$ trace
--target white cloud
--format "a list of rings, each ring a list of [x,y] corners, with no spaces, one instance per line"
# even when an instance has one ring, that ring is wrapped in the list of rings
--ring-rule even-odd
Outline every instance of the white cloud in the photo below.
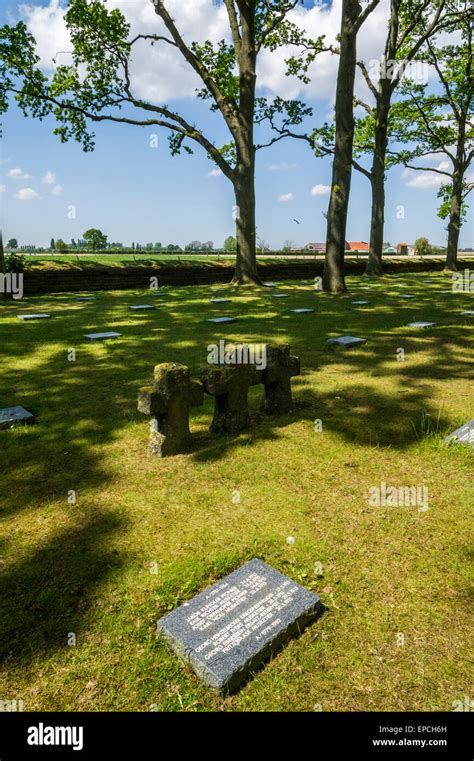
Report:
[[[8,171],[7,175],[9,178],[22,180],[31,179],[32,175],[25,173],[23,173],[23,171],[20,167],[16,167]]]
[[[414,170],[407,168],[405,168],[402,173],[401,177],[406,180],[405,185],[409,187],[413,187],[421,189],[433,188],[437,188],[443,183],[449,182],[449,177],[434,171],[431,171],[427,168],[423,170]],[[448,171],[451,165],[449,161],[442,161],[432,168],[442,171]]]
[[[215,168],[208,172],[208,177],[218,177],[222,175],[223,173],[221,169],[217,168]]]
[[[56,179],[55,175],[52,171],[48,170],[43,179],[43,183],[48,185],[52,185],[54,184]]]
[[[58,196],[62,195],[63,191],[63,189],[61,185],[57,184],[53,186],[52,193],[52,194],[56,196]]]
[[[176,49],[164,42],[151,47],[146,40],[135,44],[131,69],[132,89],[136,96],[157,103],[165,103],[182,98],[196,98],[196,89],[202,87],[201,81]],[[308,97],[334,100],[338,62],[338,57],[327,53],[321,54],[310,68],[311,82],[306,86],[294,77],[286,77],[286,60],[296,49],[288,47],[271,52],[264,49],[259,57],[257,85],[261,94],[279,95],[285,98]],[[42,68],[50,72],[54,67],[54,57],[61,64],[70,63],[70,54],[63,52],[71,49],[69,35],[64,20],[65,5],[59,0],[50,0],[48,5],[33,5],[31,0],[20,6],[21,13],[36,40]],[[212,0],[194,0],[185,4],[180,0],[167,0],[167,7],[186,42],[210,40],[215,43],[223,39],[231,40],[227,12],[223,2],[216,6]],[[328,42],[334,42],[340,31],[341,5],[343,0],[335,0],[329,5],[316,5],[310,9],[298,6],[288,16],[314,38],[326,33]],[[169,35],[154,10],[151,0],[108,0],[109,9],[118,8],[123,12],[131,28],[130,35],[157,33]],[[381,3],[365,22],[358,39],[358,55],[364,59],[381,57],[386,33],[387,3]],[[363,83],[363,78],[357,73],[359,83]]]
[[[283,202],[288,202],[292,200],[293,198],[293,193],[289,193],[281,195],[278,197],[278,201]]]
[[[318,184],[311,189],[311,195],[314,196],[327,195],[330,191],[330,185]]]
[[[296,163],[292,163],[292,164],[284,162],[279,162],[281,163],[274,163],[269,165],[268,167],[269,171],[286,171],[291,170],[297,168],[297,164]]]
[[[6,190],[6,186],[4,185],[0,185],[0,192],[5,192]]]
[[[29,188],[22,188],[15,194],[15,198],[21,201],[27,201],[39,199],[39,195],[34,189],[27,187]]]

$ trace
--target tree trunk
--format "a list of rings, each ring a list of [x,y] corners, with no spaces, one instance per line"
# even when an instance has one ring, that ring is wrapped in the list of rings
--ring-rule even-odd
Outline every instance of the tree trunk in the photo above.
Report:
[[[365,275],[379,276],[383,274],[382,252],[383,248],[385,205],[385,163],[388,135],[388,129],[387,125],[389,104],[387,108],[379,106],[377,110],[377,121],[375,129],[375,143],[371,176],[372,203],[371,214],[371,223],[369,252]]]
[[[256,208],[254,173],[254,161],[250,167],[237,172],[237,178],[234,184],[236,203],[235,215],[236,221],[236,238],[237,242],[235,271],[232,284],[261,284],[257,269],[256,250]]]
[[[346,235],[347,216],[351,183],[354,130],[353,100],[356,62],[356,48],[357,30],[355,26],[360,10],[360,6],[357,0],[343,0],[339,66],[337,84],[335,110],[335,147],[332,176],[331,191],[327,220],[326,256],[323,274],[323,289],[330,293],[342,293],[347,291],[344,275],[344,258]]]
[[[465,138],[465,125],[460,123],[457,143],[456,156],[452,178],[452,191],[450,213],[448,228],[447,254],[444,271],[457,271],[457,256],[460,230],[461,226],[463,194],[464,164]]]
[[[238,56],[240,88],[239,115],[238,124],[234,135],[235,139],[237,159],[233,182],[236,199],[236,236],[237,240],[236,267],[232,284],[261,284],[257,269],[256,248],[255,154],[254,135],[256,76],[257,51],[256,46],[256,3],[240,4],[241,22],[241,40]]]

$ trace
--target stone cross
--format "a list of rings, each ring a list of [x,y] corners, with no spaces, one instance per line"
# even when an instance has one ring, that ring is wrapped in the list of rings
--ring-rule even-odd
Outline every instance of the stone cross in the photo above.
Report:
[[[248,364],[241,364],[230,367],[226,366],[210,367],[201,370],[200,376],[205,393],[215,397],[215,406],[213,419],[210,428],[211,433],[219,433],[234,434],[247,427],[250,421],[248,406],[248,391],[250,386],[261,383],[262,371],[257,370],[255,366]]]
[[[153,386],[140,389],[138,399],[138,411],[153,417],[150,439],[150,449],[152,454],[163,457],[180,453],[184,451],[190,434],[189,425],[189,407],[203,405],[203,391],[200,383],[190,379],[190,372],[188,367],[178,363],[164,363],[157,365],[154,369],[154,381]]]
[[[271,345],[267,345],[267,367],[262,373],[262,382],[265,387],[265,393],[262,405],[262,410],[268,414],[281,413],[287,412],[292,406],[291,378],[300,374],[300,358],[290,355],[290,349],[289,345],[277,346]]]

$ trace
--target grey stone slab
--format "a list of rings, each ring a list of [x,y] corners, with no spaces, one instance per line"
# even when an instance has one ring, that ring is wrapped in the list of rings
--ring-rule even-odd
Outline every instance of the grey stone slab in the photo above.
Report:
[[[216,299],[212,299],[211,298],[210,303],[217,304],[227,303],[231,303],[231,301],[230,299],[222,298],[218,298]]]
[[[8,428],[18,424],[31,424],[35,422],[35,418],[33,414],[21,406],[12,406],[14,407],[0,408],[0,430]]]
[[[278,293],[273,293],[270,295],[274,298],[285,298],[289,296],[288,294]]]
[[[474,311],[472,310],[467,310],[460,313],[464,316],[470,316],[474,317]]]
[[[141,311],[147,311],[154,310],[157,308],[153,305],[143,304],[145,305],[139,305],[129,306],[129,310],[138,312]]]
[[[262,285],[266,287],[276,287],[280,284],[278,283],[276,283],[267,281],[262,283]]]
[[[314,309],[306,308],[299,308],[290,310],[292,312],[297,314],[314,313],[315,310]]]
[[[298,634],[321,613],[322,608],[319,597],[257,558],[253,559],[238,569],[162,618],[158,623],[158,629],[179,656],[192,666],[198,676],[206,685],[222,694],[232,692],[256,669],[294,635]]]
[[[421,321],[419,322],[412,322],[407,324],[408,327],[415,328],[423,329],[431,327],[437,325],[437,323],[431,322],[425,322]]]
[[[97,341],[111,339],[119,337],[122,335],[121,333],[109,331],[110,332],[103,332],[87,334],[83,334],[85,338],[91,341]]]
[[[415,298],[414,295],[408,294],[400,294],[399,298],[406,299],[411,299]]]
[[[328,340],[327,343],[332,344],[348,347],[365,344],[366,343],[366,339],[350,336],[339,336],[341,337],[336,337]]]
[[[36,314],[30,314],[20,315],[18,316],[20,320],[27,321],[31,321],[36,320],[47,319],[51,317],[51,315],[50,314],[42,313],[38,313]]]
[[[93,301],[97,300],[96,297],[78,297],[74,300],[81,302]]]
[[[468,445],[474,448],[474,419],[473,419],[467,423],[463,426],[457,429],[446,437],[445,443],[454,442]]]
[[[370,304],[370,302],[365,300],[356,300],[351,302],[354,305],[361,306],[365,306]]]
[[[218,324],[223,323],[235,322],[237,318],[227,317],[217,317],[219,318],[214,318],[208,319],[208,322],[214,323]]]

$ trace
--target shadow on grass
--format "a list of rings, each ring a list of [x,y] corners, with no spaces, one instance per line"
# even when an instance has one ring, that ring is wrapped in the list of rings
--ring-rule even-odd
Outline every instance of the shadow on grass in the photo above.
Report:
[[[48,543],[29,554],[0,575],[0,660],[15,661],[26,661],[44,653],[68,647],[68,634],[73,633],[79,638],[90,603],[88,598],[95,586],[122,565],[118,554],[105,550],[105,545],[111,534],[122,527],[123,521],[115,517],[105,515],[91,519],[83,526],[58,532]]]

